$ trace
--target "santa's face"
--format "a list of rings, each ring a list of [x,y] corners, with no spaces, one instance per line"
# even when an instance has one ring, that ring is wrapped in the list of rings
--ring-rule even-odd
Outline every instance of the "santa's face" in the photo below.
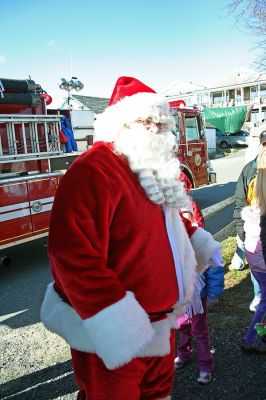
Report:
[[[179,172],[179,163],[175,156],[176,143],[174,135],[169,131],[169,127],[165,124],[155,122],[149,119],[144,121],[139,120],[130,124],[125,125],[118,135],[114,143],[116,151],[123,154],[128,158],[130,165],[134,165],[134,168],[146,168],[151,169],[161,178],[177,177]]]

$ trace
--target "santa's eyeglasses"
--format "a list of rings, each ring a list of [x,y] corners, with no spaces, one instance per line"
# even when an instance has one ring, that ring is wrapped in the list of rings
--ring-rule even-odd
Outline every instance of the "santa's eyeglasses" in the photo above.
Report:
[[[169,131],[169,127],[167,123],[155,122],[154,122],[152,118],[149,118],[145,119],[139,119],[135,122],[142,124],[147,130],[154,132],[159,133],[166,131]]]

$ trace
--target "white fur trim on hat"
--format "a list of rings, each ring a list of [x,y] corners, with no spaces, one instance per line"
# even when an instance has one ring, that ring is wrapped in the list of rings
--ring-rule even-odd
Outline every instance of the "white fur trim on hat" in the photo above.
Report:
[[[140,354],[144,347],[151,343],[155,333],[147,314],[137,301],[132,292],[127,292],[125,297],[89,318],[83,320],[73,308],[68,303],[64,302],[54,289],[53,284],[49,284],[41,309],[41,319],[46,328],[64,338],[71,348],[85,352],[92,353],[96,353],[103,361],[108,369],[115,369],[129,362]]]
[[[120,131],[128,124],[130,124],[139,120],[144,120],[151,118],[156,123],[161,123],[167,125],[170,131],[174,126],[174,121],[169,112],[169,105],[165,98],[155,93],[137,93],[137,94],[123,98],[122,100],[111,106],[107,107],[105,111],[98,116],[94,124],[94,140],[99,141],[114,142],[116,139]]]

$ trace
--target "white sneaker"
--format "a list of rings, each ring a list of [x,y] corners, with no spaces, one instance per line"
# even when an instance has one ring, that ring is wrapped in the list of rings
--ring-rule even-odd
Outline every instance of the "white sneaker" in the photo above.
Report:
[[[212,380],[212,376],[210,372],[200,371],[199,377],[197,379],[198,382],[204,384],[208,383]]]
[[[260,302],[261,298],[260,296],[255,296],[253,300],[251,302],[249,306],[249,309],[250,311],[255,313],[256,312]]]
[[[233,258],[229,267],[229,269],[230,271],[235,270],[243,270],[245,268],[245,264],[243,260],[235,253],[235,254]]]

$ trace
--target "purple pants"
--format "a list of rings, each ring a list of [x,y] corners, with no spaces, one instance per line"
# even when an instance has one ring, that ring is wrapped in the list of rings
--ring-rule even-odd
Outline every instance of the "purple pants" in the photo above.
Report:
[[[203,309],[204,307],[204,313],[195,315],[190,319],[186,314],[182,316],[177,319],[180,342],[177,348],[177,354],[182,361],[189,361],[192,356],[192,337],[194,337],[196,342],[198,354],[198,362],[199,370],[208,372],[212,374],[214,367],[214,363],[213,356],[210,350],[210,341],[208,329],[207,316],[207,308],[206,299],[202,299]]]
[[[254,316],[250,324],[249,328],[245,337],[245,341],[249,342],[250,343],[255,343],[255,341],[260,340],[260,336],[259,336],[254,328],[255,324],[258,322],[266,322],[266,273],[253,271],[252,272],[259,285],[261,293],[261,298],[260,303]]]

